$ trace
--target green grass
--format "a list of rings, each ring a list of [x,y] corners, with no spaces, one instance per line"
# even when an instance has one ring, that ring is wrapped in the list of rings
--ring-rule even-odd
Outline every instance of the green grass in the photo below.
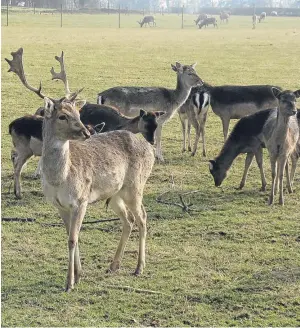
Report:
[[[23,174],[23,200],[16,200],[12,192],[12,167],[10,161],[11,140],[8,131],[8,125],[13,119],[35,111],[43,102],[23,87],[16,76],[7,72],[8,66],[4,59],[21,46],[24,48],[24,65],[29,83],[36,86],[42,79],[45,93],[57,97],[63,94],[63,85],[51,81],[49,70],[56,62],[53,58],[63,50],[71,89],[86,87],[81,95],[93,103],[99,91],[119,85],[162,86],[175,87],[175,75],[169,66],[176,61],[187,63],[198,62],[197,71],[204,80],[214,84],[258,84],[271,83],[293,90],[299,88],[300,23],[298,18],[269,18],[252,31],[251,17],[232,17],[228,25],[200,30],[195,28],[192,16],[185,16],[185,29],[181,31],[181,17],[176,15],[157,16],[158,27],[154,29],[140,29],[136,22],[141,16],[122,17],[123,29],[117,29],[117,15],[70,15],[64,18],[65,28],[59,28],[59,16],[24,14],[11,14],[9,27],[5,27],[5,14],[2,18],[2,217],[36,218],[36,223],[2,222],[2,326],[286,326],[300,326],[299,193],[299,169],[295,181],[295,193],[286,197],[286,206],[267,206],[268,193],[258,192],[260,181],[258,168],[253,164],[244,192],[235,190],[242,175],[244,156],[240,156],[235,162],[221,189],[215,188],[206,162],[217,155],[222,146],[221,121],[210,111],[208,116],[207,129],[208,158],[203,158],[200,150],[194,158],[181,153],[181,129],[177,115],[163,129],[163,149],[166,163],[155,165],[145,191],[144,201],[148,214],[147,265],[143,276],[137,278],[132,276],[137,260],[138,232],[134,231],[127,246],[121,270],[115,274],[106,273],[120,237],[120,222],[113,222],[85,225],[80,237],[83,266],[83,279],[74,291],[68,294],[63,292],[67,267],[67,238],[64,228],[44,224],[60,222],[56,209],[44,201],[39,180],[30,179],[38,160],[32,158]],[[156,196],[171,188],[171,196],[175,202],[179,191],[200,190],[189,199],[197,210],[188,215],[179,208],[156,203]],[[104,204],[99,203],[89,207],[85,220],[115,217],[114,212],[104,210]],[[270,183],[270,165],[265,152],[265,165],[267,178]],[[137,293],[134,289],[149,289],[163,294]],[[131,286],[131,290],[116,289],[110,286]]]

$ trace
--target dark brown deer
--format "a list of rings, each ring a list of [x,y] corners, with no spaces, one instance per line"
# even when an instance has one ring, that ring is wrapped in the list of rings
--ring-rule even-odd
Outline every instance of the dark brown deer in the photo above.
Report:
[[[213,27],[218,27],[217,23],[217,19],[214,17],[210,17],[208,18],[207,18],[201,21],[200,24],[198,24],[199,29],[201,29],[204,25],[205,27],[211,24],[215,26]]]
[[[144,16],[144,17],[142,21],[138,21],[138,22],[140,25],[140,27],[143,27],[144,24],[146,26],[147,24],[150,28],[150,22],[154,28],[155,25],[156,27],[155,17],[153,16]]]

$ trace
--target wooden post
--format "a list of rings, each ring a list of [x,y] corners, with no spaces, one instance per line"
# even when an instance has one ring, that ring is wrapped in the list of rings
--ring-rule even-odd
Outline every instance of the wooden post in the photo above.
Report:
[[[121,11],[120,7],[120,3],[119,5],[119,29],[120,27],[120,17],[121,15],[120,14],[120,9]]]
[[[9,25],[8,20],[8,12],[9,8],[8,3],[9,0],[7,0],[7,27]]]
[[[182,24],[181,28],[183,29],[183,18],[184,6],[182,6]]]
[[[34,2],[34,4],[34,15],[35,13],[36,6]]]
[[[108,1],[108,16],[110,13],[110,5],[109,0]]]
[[[63,25],[62,19],[63,15],[63,6],[61,3],[61,28]]]
[[[143,7],[143,17],[145,14],[145,9]]]

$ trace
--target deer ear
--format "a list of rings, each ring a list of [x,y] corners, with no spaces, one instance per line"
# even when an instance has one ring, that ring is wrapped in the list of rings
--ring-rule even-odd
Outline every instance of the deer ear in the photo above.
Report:
[[[281,94],[281,90],[275,87],[272,87],[272,91],[275,97],[279,99],[279,95]]]
[[[53,112],[55,107],[53,101],[46,97],[44,99],[44,116],[47,118],[51,118]]]
[[[178,69],[182,67],[182,65],[178,62],[175,63],[175,64],[177,68]]]
[[[76,109],[80,110],[86,103],[86,100],[76,100],[74,103],[74,104],[76,108]]]
[[[300,89],[295,91],[294,92],[295,97],[296,95],[296,98],[299,98],[300,96]]]
[[[215,164],[215,160],[210,160],[209,163],[209,168],[211,172],[214,168]]]
[[[140,117],[143,117],[146,113],[147,112],[142,109],[140,109],[140,115],[139,113]]]
[[[159,117],[165,114],[167,112],[163,111],[155,111],[154,113],[156,117]]]
[[[193,68],[195,68],[197,64],[197,62],[193,64],[190,66]]]
[[[177,72],[177,68],[172,64],[171,65],[172,69],[176,72]]]

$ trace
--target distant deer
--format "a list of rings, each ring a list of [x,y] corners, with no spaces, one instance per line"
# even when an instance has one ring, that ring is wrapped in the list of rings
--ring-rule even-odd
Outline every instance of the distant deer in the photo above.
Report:
[[[287,177],[287,183],[288,191],[292,193],[292,189],[290,181],[290,176],[288,170],[288,160],[290,156],[295,150],[299,136],[299,128],[297,118],[296,98],[300,97],[300,90],[293,92],[289,90],[284,91],[274,88],[272,88],[273,93],[279,101],[277,116],[275,126],[267,121],[263,130],[263,140],[269,152],[271,165],[272,177],[272,186],[269,201],[269,205],[273,204],[275,191],[276,192],[279,180],[279,204],[284,205],[283,190],[283,176],[285,167],[286,167]]]
[[[70,291],[80,279],[81,269],[78,241],[79,232],[88,204],[101,200],[105,200],[122,220],[123,225],[122,236],[113,261],[110,267],[110,271],[115,271],[119,268],[126,244],[135,221],[137,222],[139,229],[139,249],[138,262],[135,274],[141,274],[145,265],[146,220],[147,216],[145,209],[142,203],[144,187],[152,169],[155,160],[152,148],[145,140],[137,138],[134,134],[126,131],[115,131],[94,136],[90,138],[90,134],[80,120],[79,113],[76,107],[81,108],[82,101],[75,101],[79,91],[74,93],[68,98],[64,97],[58,100],[49,98],[42,94],[41,86],[37,89],[29,85],[24,74],[22,61],[23,49],[21,48],[17,51],[11,53],[13,60],[6,59],[10,66],[9,71],[16,73],[25,87],[34,92],[45,101],[45,114],[43,126],[42,170],[43,190],[46,197],[58,210],[61,217],[65,224],[68,236],[69,258],[66,291]]]
[[[218,27],[217,23],[217,19],[214,17],[210,17],[208,18],[207,18],[201,21],[198,25],[198,26],[200,30],[203,26],[207,26],[211,24],[215,26],[213,27]]]
[[[260,24],[262,20],[265,20],[266,16],[266,12],[262,12],[259,17],[258,20]]]
[[[278,16],[278,15],[277,11],[273,11],[269,14],[272,16]]]
[[[172,69],[177,73],[177,82],[176,89],[169,89],[161,87],[113,87],[98,94],[97,104],[104,104],[118,108],[120,112],[128,116],[132,116],[137,114],[142,107],[146,112],[161,110],[165,111],[166,113],[158,118],[158,126],[155,133],[156,145],[156,156],[159,161],[164,161],[161,146],[161,137],[162,127],[176,112],[179,107],[182,106],[187,99],[190,93],[192,87],[203,84],[202,80],[198,76],[194,68],[196,64],[190,65],[182,65],[176,61],[176,65],[171,65]]]
[[[272,91],[272,85],[261,85],[239,86],[235,85],[213,86],[205,82],[202,90],[206,91],[209,94],[211,107],[214,113],[220,117],[222,122],[224,141],[226,140],[229,128],[229,123],[231,119],[239,119],[247,115],[249,115],[261,110],[277,107],[278,101]]]
[[[228,23],[228,20],[230,16],[229,14],[225,12],[221,12],[220,15],[220,21],[221,23],[224,22]]]
[[[189,97],[185,103],[180,107],[178,112],[182,126],[183,140],[183,145],[182,152],[186,151],[186,133],[188,138],[188,150],[191,151],[191,142],[190,138],[191,130],[191,124],[195,128],[196,134],[193,150],[191,155],[194,156],[196,153],[199,140],[200,136],[202,137],[203,146],[203,150],[202,152],[203,156],[206,156],[205,128],[205,126],[209,105],[209,95],[205,92],[201,90],[197,87],[192,89]],[[194,91],[197,90],[197,92]]]
[[[197,18],[198,19],[194,20],[195,24],[198,25],[200,21],[204,20],[204,19],[208,18],[208,15],[203,13],[200,13]]]
[[[144,16],[143,20],[141,21],[137,21],[140,25],[140,27],[143,27],[144,24],[146,26],[147,24],[150,28],[150,24],[151,22],[152,26],[156,26],[155,17],[153,16]]]
[[[252,19],[253,29],[255,29],[259,18],[256,14],[253,14]]]

